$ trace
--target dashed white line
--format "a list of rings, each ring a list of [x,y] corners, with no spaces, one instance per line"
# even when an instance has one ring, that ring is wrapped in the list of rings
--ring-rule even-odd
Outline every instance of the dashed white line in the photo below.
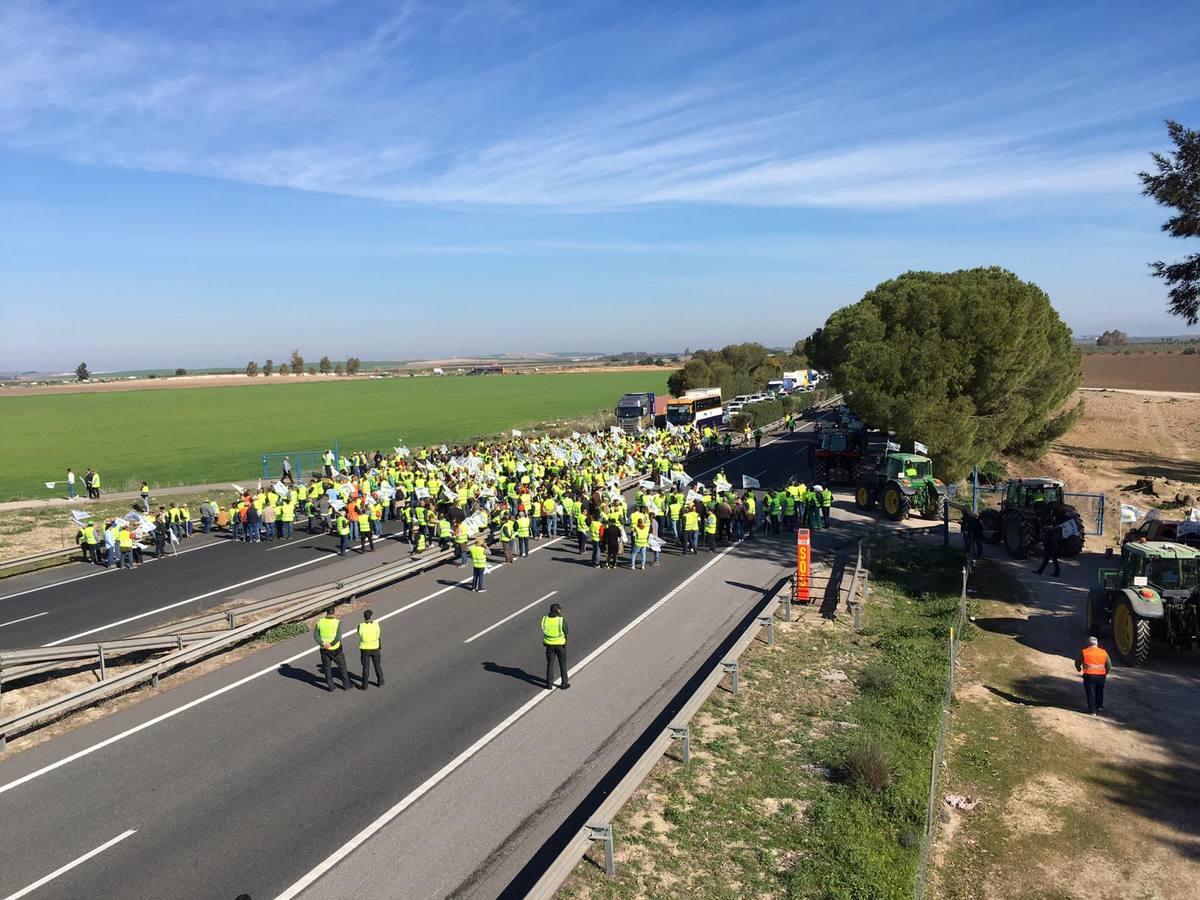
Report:
[[[136,829],[130,829],[59,868],[24,888],[7,896],[4,900],[19,900],[63,874],[76,867],[136,833]]]
[[[48,610],[40,613],[13,620],[6,622],[0,623],[0,628],[26,621],[32,620],[48,614]]]
[[[281,893],[276,900],[291,900],[300,894],[351,853],[480,751],[510,726],[551,695],[550,691],[541,690],[501,722],[481,737],[395,805],[380,816],[312,870]],[[662,598],[613,635],[571,669],[569,677],[575,678],[580,671],[676,595],[734,548],[736,543],[727,548],[683,581]]]
[[[559,592],[555,590],[536,600],[469,638],[464,641],[464,643],[469,643],[499,627],[522,613],[523,613],[543,602]]]

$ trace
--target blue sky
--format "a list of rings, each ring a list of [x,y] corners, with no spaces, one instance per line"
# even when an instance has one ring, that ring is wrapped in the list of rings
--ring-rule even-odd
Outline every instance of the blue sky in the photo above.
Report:
[[[749,339],[788,345],[880,281],[906,270],[1000,264],[1043,286],[1076,332],[1184,333],[1145,263],[1191,251],[1158,232],[1165,213],[1140,195],[1136,172],[1167,145],[1165,116],[1200,128],[1200,21],[1188,3],[722,3],[326,2],[322,0],[165,0],[159,3],[0,1],[0,369],[71,367],[84,358],[96,369],[239,364],[288,354],[399,358],[545,350],[683,349]]]

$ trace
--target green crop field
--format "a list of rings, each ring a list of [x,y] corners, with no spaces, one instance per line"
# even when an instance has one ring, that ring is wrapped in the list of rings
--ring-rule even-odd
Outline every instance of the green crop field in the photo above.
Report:
[[[258,474],[261,454],[326,448],[336,439],[343,450],[378,448],[387,452],[400,439],[411,446],[458,441],[546,422],[612,411],[621,393],[637,391],[667,392],[665,372],[602,373],[332,381],[328,383],[261,384],[227,387],[0,397],[0,442],[7,465],[0,472],[0,499],[39,498],[63,494],[66,467],[73,466],[80,480],[87,466],[98,469],[104,490],[135,489],[145,477],[153,486],[210,483],[243,479]],[[60,481],[56,492],[45,489],[45,481]]]

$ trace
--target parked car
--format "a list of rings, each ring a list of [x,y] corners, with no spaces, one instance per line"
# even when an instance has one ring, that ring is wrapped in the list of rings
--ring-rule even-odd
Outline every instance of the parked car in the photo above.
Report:
[[[1200,549],[1200,533],[1196,529],[1195,524],[1176,520],[1167,520],[1159,518],[1148,518],[1137,527],[1128,531],[1122,539],[1122,543],[1135,542],[1171,542],[1180,543]],[[1180,534],[1181,526],[1189,526],[1182,529],[1184,533]]]

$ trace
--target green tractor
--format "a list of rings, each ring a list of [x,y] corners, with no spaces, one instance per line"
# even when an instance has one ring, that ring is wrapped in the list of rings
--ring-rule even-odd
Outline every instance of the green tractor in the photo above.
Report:
[[[1099,584],[1091,589],[1088,596],[1087,617],[1089,633],[1098,637],[1112,633],[1118,656],[1128,666],[1144,665],[1149,659],[1152,639],[1163,641],[1172,646],[1187,649],[1200,639],[1200,551],[1185,545],[1169,542],[1130,542],[1122,546],[1119,569],[1099,571]]]
[[[1003,543],[1011,556],[1018,559],[1036,555],[1042,543],[1043,527],[1057,527],[1060,533],[1058,556],[1065,559],[1076,556],[1083,550],[1085,530],[1081,517],[1075,507],[1065,502],[1064,485],[1062,481],[1046,477],[1011,479],[1005,484],[1004,493],[999,509],[986,509],[979,514],[984,541],[993,544]]]
[[[932,475],[932,461],[926,456],[908,453],[888,452],[872,468],[866,471],[856,490],[856,504],[860,509],[869,510],[878,502],[886,515],[894,521],[903,521],[912,511],[930,518],[943,518],[946,502],[946,489],[944,484]]]

